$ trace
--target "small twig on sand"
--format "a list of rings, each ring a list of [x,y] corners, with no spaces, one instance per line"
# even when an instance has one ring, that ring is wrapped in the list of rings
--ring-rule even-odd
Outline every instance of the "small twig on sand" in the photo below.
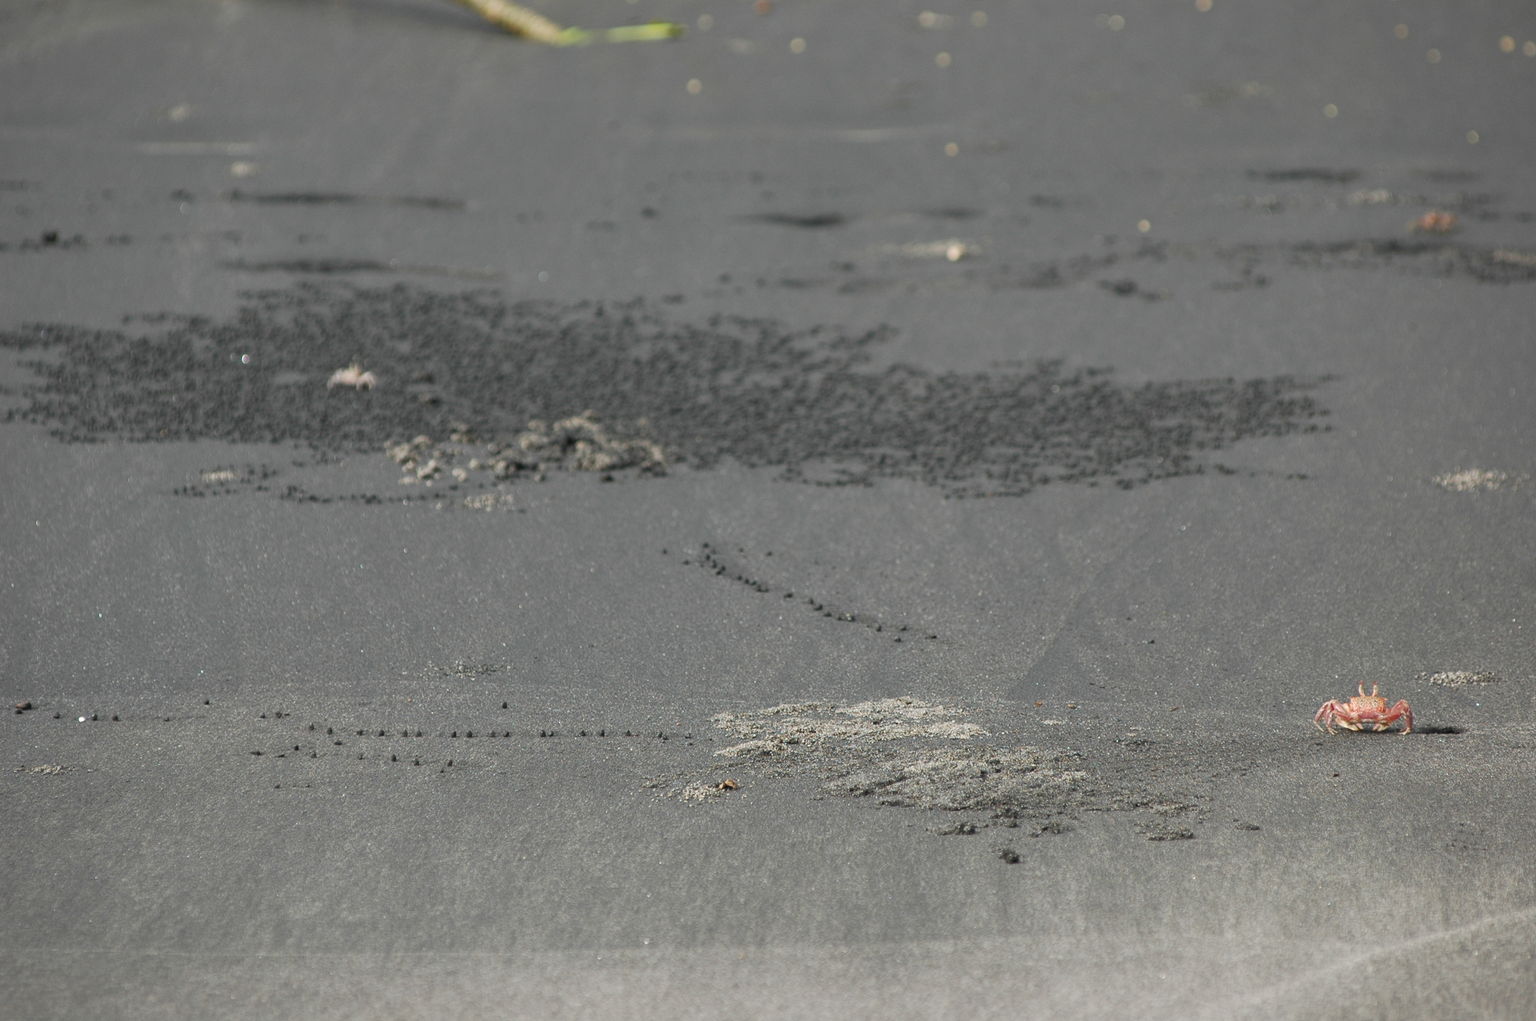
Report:
[[[683,30],[681,25],[667,22],[655,22],[603,30],[589,30],[573,27],[563,27],[533,10],[507,0],[457,0],[494,24],[533,41],[554,46],[580,45],[596,41],[618,42],[663,40],[680,36]]]

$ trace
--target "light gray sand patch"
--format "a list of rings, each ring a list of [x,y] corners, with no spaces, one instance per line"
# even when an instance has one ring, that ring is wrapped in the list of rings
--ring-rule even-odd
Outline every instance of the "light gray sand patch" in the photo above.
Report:
[[[935,833],[971,833],[988,826],[1017,827],[1022,819],[1041,822],[1086,811],[1137,811],[1151,815],[1140,827],[1145,834],[1165,834],[1186,829],[1169,825],[1169,819],[1197,812],[1193,800],[1151,790],[1137,780],[1135,768],[1112,770],[1113,779],[1078,750],[996,746],[979,741],[990,734],[984,727],[966,719],[962,709],[904,696],[843,705],[830,702],[787,703],[752,712],[722,712],[713,717],[714,726],[744,740],[714,753],[718,761],[704,777],[689,775],[652,782],[667,795],[689,801],[713,800],[728,768],[733,783],[802,782],[812,797],[868,798],[880,806],[982,814],[980,818],[940,826]]]
[[[905,696],[843,706],[822,702],[783,704],[751,713],[720,713],[711,719],[717,727],[749,740],[714,753],[726,757],[781,754],[791,745],[819,746],[825,741],[890,741],[911,738],[931,738],[961,740],[985,736],[987,732],[978,725],[957,720],[960,710]]]
[[[1106,793],[1081,766],[1081,757],[1073,752],[1048,752],[1033,748],[1001,749],[975,745],[954,749],[897,749],[856,756],[852,761],[839,764],[835,776],[822,786],[827,793],[874,798],[877,804],[895,807],[920,807],[951,811],[1007,811],[1011,816],[1046,814],[1087,807],[1094,796]]]

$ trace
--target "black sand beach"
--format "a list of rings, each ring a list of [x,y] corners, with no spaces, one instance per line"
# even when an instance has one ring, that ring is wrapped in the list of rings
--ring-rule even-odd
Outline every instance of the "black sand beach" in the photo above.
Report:
[[[548,1],[566,25],[671,19],[689,30],[676,42],[551,48],[504,36],[455,5],[427,0],[334,3],[59,2],[0,6],[0,749],[0,997],[6,1017],[768,1017],[1521,1018],[1536,992],[1536,703],[1532,310],[1536,308],[1536,19],[1517,3],[1062,6]],[[1362,683],[1412,704],[1413,733],[1323,733],[1312,716]]]

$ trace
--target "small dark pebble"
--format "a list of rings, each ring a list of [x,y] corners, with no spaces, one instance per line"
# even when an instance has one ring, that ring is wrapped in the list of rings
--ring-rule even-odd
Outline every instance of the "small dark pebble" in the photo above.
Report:
[[[998,851],[999,858],[1006,863],[1011,864],[1016,864],[1021,861],[1021,855],[1015,850],[1011,848],[1003,848]]]

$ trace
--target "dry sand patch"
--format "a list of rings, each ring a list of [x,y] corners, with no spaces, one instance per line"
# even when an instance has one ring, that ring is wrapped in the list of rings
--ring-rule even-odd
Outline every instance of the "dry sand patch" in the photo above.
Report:
[[[812,796],[868,798],[879,806],[981,814],[976,818],[932,827],[937,834],[971,833],[988,826],[1018,827],[1024,819],[1036,823],[1038,832],[1063,832],[1070,828],[1060,821],[1086,811],[1137,811],[1151,814],[1138,827],[1150,840],[1182,839],[1194,831],[1168,821],[1198,812],[1189,797],[1141,785],[1121,769],[1113,780],[1083,752],[1066,748],[1002,747],[980,740],[992,736],[961,709],[908,695],[843,705],[831,702],[787,703],[759,710],[721,712],[712,717],[715,726],[743,740],[714,752],[717,761],[704,777],[693,775],[656,783],[670,796],[693,802],[715,801],[750,784],[809,781]],[[740,786],[721,788],[723,777]]]

